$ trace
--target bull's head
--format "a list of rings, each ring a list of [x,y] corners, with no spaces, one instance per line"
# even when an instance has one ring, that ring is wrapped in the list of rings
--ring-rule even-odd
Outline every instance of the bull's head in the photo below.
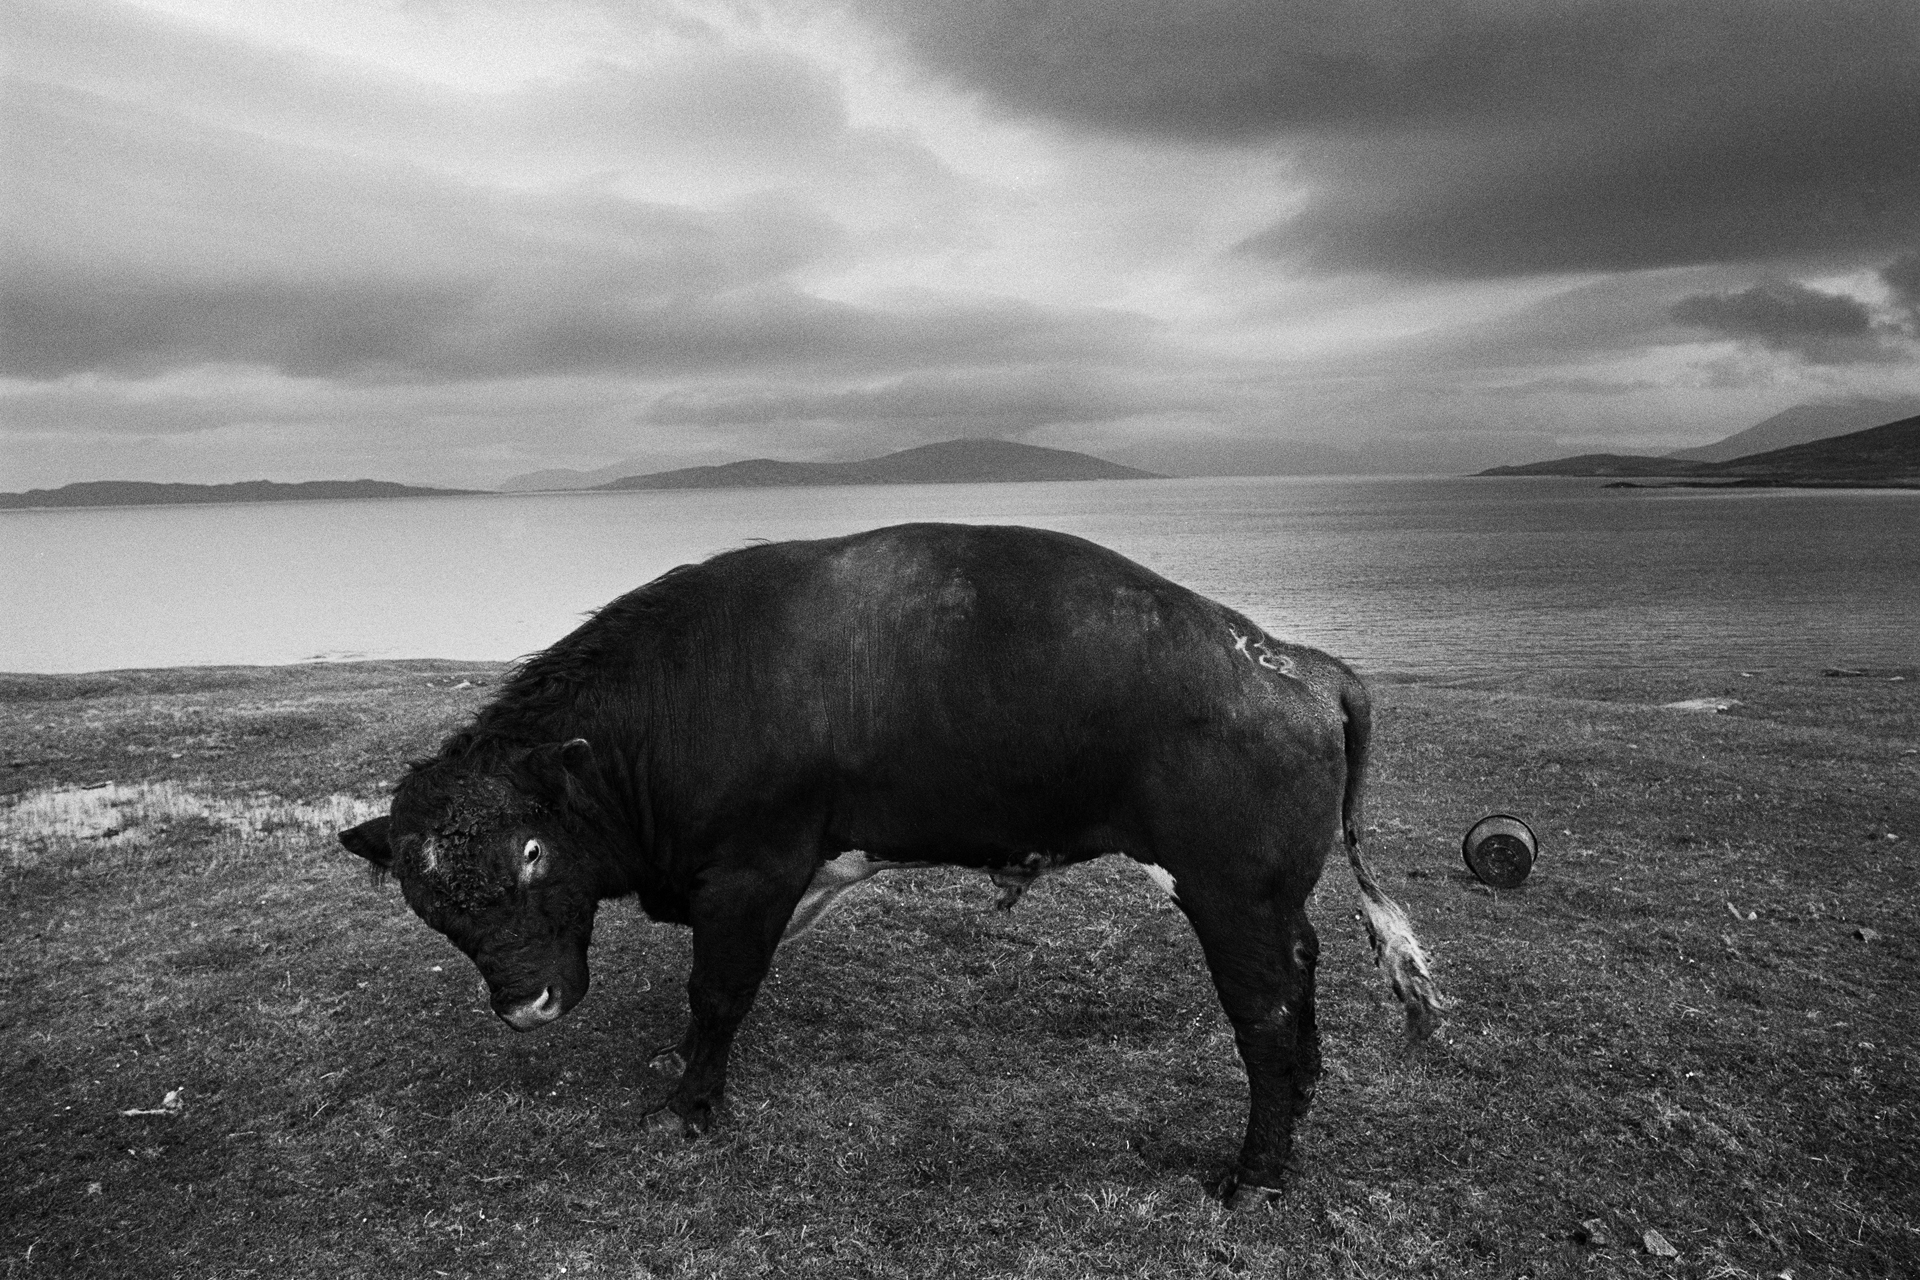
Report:
[[[569,817],[579,812],[569,801],[576,774],[590,763],[588,743],[581,739],[547,745],[479,765],[465,759],[442,759],[414,768],[397,788],[388,814],[339,833],[341,844],[399,880],[409,906],[471,958],[489,986],[493,1010],[515,1030],[530,1030],[561,1017],[584,997],[589,983],[587,952],[598,895],[597,875]]]

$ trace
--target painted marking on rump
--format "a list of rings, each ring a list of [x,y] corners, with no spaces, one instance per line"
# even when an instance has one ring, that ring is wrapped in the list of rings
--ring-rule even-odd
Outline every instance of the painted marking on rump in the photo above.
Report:
[[[1234,637],[1234,652],[1246,658],[1252,664],[1291,677],[1295,671],[1295,663],[1290,655],[1274,650],[1265,638],[1242,634],[1230,628],[1228,633]]]

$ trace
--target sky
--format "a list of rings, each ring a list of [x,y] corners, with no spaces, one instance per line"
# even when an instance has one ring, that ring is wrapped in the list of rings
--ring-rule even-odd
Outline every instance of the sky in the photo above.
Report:
[[[380,479],[486,488],[535,468],[684,467],[756,457],[839,461],[969,435],[1074,449],[1171,474],[1457,471],[1589,451],[1658,452],[1709,442],[1806,400],[1920,396],[1920,7],[1909,0],[1291,0],[786,0],[780,3],[559,0],[0,0],[0,490],[98,480]]]

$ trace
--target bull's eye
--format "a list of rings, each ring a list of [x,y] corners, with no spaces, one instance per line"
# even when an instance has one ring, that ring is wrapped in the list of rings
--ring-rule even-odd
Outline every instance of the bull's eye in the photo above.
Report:
[[[537,863],[543,855],[543,849],[541,843],[536,839],[528,839],[523,852],[526,866],[531,867]]]

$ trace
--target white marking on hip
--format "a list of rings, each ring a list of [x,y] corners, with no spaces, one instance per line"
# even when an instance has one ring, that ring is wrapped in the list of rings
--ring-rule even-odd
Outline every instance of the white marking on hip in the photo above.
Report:
[[[1141,869],[1169,898],[1178,901],[1176,881],[1172,874],[1159,865],[1151,863],[1138,863]]]
[[[1251,635],[1243,635],[1229,627],[1229,634],[1234,637],[1234,652],[1246,658],[1251,663],[1265,669],[1275,671],[1290,678],[1295,676],[1296,664],[1291,655],[1273,649],[1265,637],[1256,638]]]
[[[1264,668],[1277,671],[1284,675],[1292,676],[1294,669],[1294,662],[1290,655],[1273,651],[1263,639],[1256,642],[1254,647],[1259,650],[1258,663]]]

